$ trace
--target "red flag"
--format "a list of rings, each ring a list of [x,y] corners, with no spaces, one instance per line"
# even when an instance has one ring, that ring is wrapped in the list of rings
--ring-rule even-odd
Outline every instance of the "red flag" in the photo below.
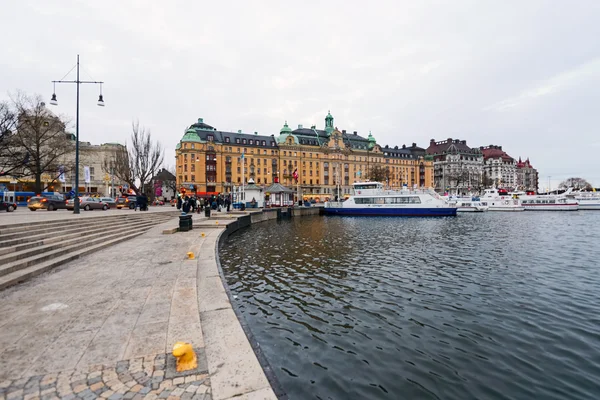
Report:
[[[293,175],[292,173],[294,179],[297,181],[298,181],[298,175],[297,168],[296,168],[293,173]]]

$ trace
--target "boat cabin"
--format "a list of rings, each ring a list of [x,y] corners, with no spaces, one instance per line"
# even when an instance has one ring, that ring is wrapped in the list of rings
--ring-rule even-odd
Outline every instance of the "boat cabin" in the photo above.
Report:
[[[354,195],[369,195],[378,194],[383,191],[383,184],[378,182],[358,182],[353,184]]]

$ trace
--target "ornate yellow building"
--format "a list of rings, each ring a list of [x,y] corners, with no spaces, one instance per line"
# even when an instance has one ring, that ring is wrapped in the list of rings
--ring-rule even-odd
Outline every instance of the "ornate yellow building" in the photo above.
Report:
[[[332,115],[328,114],[325,119],[325,129],[305,128],[300,124],[294,131],[285,123],[278,137],[238,132],[237,133],[220,131],[201,120],[189,127],[176,147],[176,173],[178,188],[202,196],[235,191],[242,183],[242,175],[246,185],[250,178],[258,185],[268,185],[277,181],[296,190],[303,198],[323,201],[338,194],[342,196],[351,194],[352,183],[369,179],[381,181],[389,187],[398,188],[404,185],[411,187],[431,187],[433,183],[433,163],[424,150],[415,145],[409,146],[381,147],[370,132],[368,138],[334,128]]]

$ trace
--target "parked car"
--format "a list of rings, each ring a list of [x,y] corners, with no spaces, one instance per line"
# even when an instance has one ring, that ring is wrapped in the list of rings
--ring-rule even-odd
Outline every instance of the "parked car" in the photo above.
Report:
[[[94,209],[99,209],[106,210],[110,207],[108,205],[100,200],[100,198],[88,197],[80,197],[80,209],[87,211]],[[69,199],[66,204],[66,208],[69,210],[74,210],[74,199]]]
[[[16,210],[17,208],[17,204],[14,202],[9,202],[2,200],[0,200],[0,211],[2,210],[6,210],[7,212],[11,212]]]
[[[39,209],[45,209],[49,211],[55,211],[59,209],[66,209],[66,201],[63,196],[59,195],[49,195],[45,194],[44,196],[37,196],[31,197],[28,201],[27,206],[31,211],[35,211]]]
[[[117,206],[116,200],[112,198],[108,197],[101,197],[100,200],[101,201],[109,206],[109,208],[116,208]]]
[[[131,196],[129,197],[118,197],[116,200],[116,206],[118,209],[125,208],[134,209],[135,207],[135,200],[136,202],[135,196]]]

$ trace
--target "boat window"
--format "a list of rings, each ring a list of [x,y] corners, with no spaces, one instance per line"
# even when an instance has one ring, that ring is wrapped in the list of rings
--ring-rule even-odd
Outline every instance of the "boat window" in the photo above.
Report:
[[[374,204],[374,198],[364,198],[358,197],[360,198],[355,198],[354,200],[356,204]]]
[[[419,197],[415,196],[409,198],[409,202],[412,204],[420,204],[421,202]]]
[[[385,204],[385,198],[383,197],[379,197],[375,198],[375,204]]]

